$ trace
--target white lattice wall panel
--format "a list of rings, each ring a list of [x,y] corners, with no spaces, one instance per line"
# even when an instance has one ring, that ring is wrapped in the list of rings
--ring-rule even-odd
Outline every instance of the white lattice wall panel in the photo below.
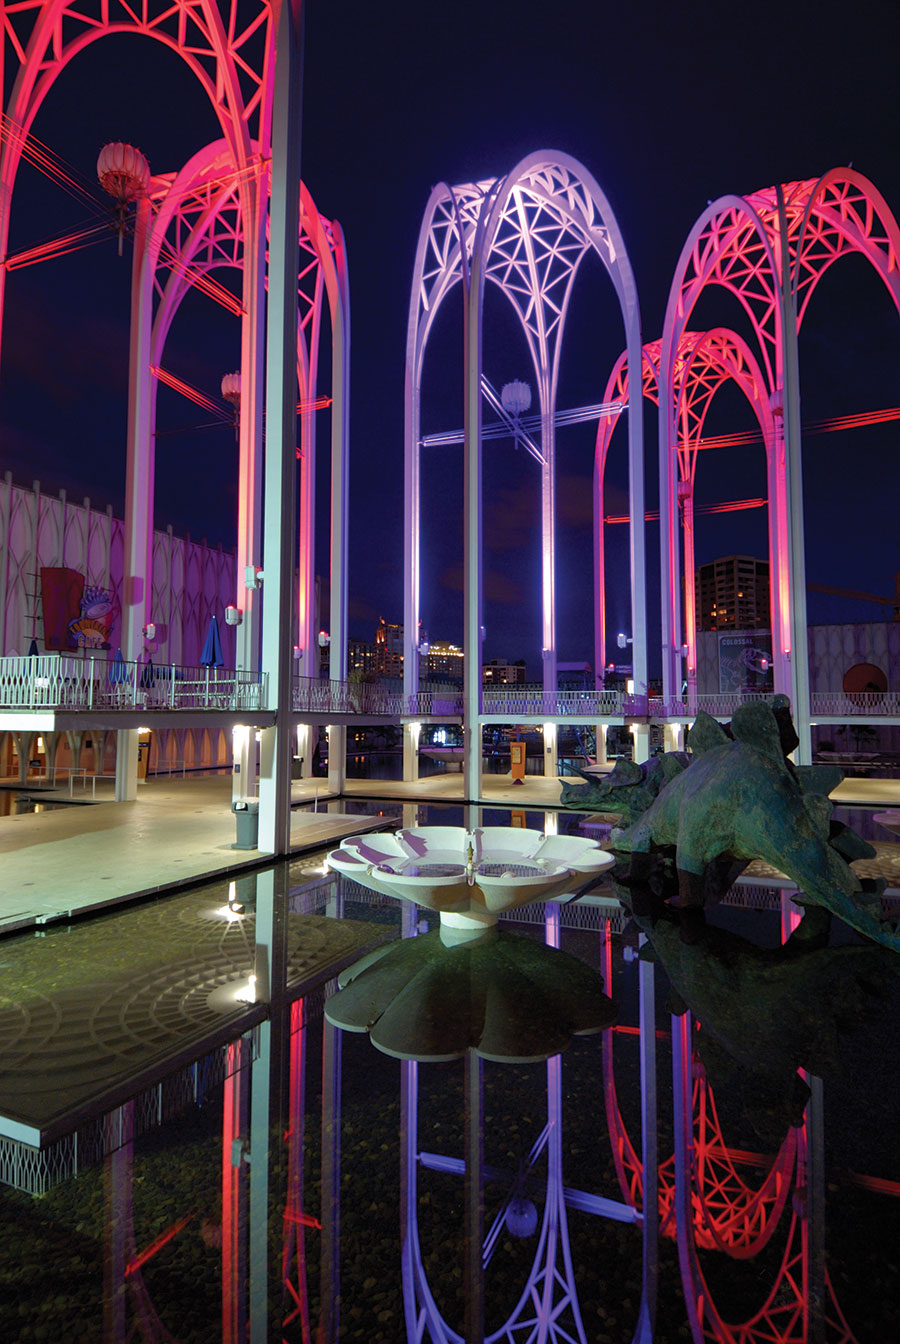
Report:
[[[59,496],[43,495],[38,484],[30,490],[13,484],[9,473],[0,482],[0,654],[26,653],[32,638],[43,644],[40,586],[40,568],[64,566],[84,574],[87,584],[110,589],[120,601],[124,566],[123,522],[111,514],[90,508],[89,501],[73,504],[62,491]],[[219,617],[225,662],[234,665],[234,635],[223,623],[224,607],[232,602],[235,589],[235,558],[231,553],[176,536],[169,530],[154,533],[152,618],[161,629],[156,655],[160,660],[197,665],[212,615]],[[112,632],[113,647],[120,641],[118,621]]]

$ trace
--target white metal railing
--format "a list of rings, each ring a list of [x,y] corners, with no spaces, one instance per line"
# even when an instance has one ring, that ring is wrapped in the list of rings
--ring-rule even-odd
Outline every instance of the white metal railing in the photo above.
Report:
[[[482,712],[490,715],[505,714],[514,718],[518,716],[543,716],[550,718],[565,716],[582,721],[591,721],[596,718],[615,717],[633,713],[646,714],[646,698],[627,695],[619,691],[589,690],[569,690],[546,693],[540,688],[500,687],[483,689]]]
[[[812,717],[836,717],[876,719],[886,717],[900,717],[900,692],[860,692],[826,691],[810,693],[810,708]],[[710,693],[665,700],[661,697],[651,697],[648,708],[652,718],[694,717],[700,710],[718,718],[730,718],[740,705],[757,701],[770,702],[773,692]]]
[[[666,700],[661,697],[651,697],[649,701],[649,715],[656,718],[693,717],[701,711],[717,718],[730,718],[741,704],[759,701],[765,703],[771,701],[773,692],[742,692],[738,693],[699,694],[688,697],[679,697]]]
[[[464,699],[462,691],[454,691],[443,688],[438,690],[421,690],[406,698],[405,712],[414,716],[445,715],[462,715],[464,711]]]
[[[93,656],[73,657],[56,653],[30,656],[0,658],[0,708],[35,709],[191,709],[259,710],[267,708],[266,675],[233,670],[168,664],[154,665]]]
[[[889,716],[900,717],[900,693],[868,691],[860,692],[826,691],[828,692],[813,692],[809,698],[812,717],[825,716],[856,718],[862,716],[873,719]]]
[[[302,677],[293,677],[292,706],[295,712],[351,714],[371,714],[377,716],[399,717],[404,712],[404,698],[402,694],[376,684],[372,684]]]

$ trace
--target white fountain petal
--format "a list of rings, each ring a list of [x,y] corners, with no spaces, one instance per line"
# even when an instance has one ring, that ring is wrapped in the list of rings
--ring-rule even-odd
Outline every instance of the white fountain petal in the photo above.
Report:
[[[368,865],[356,854],[342,848],[330,852],[327,857],[329,867],[346,874],[359,880],[358,874],[365,871]]]
[[[564,836],[547,836],[534,857],[565,864],[574,869],[584,872],[596,872],[614,864],[614,859],[599,847],[596,841],[586,837]]]
[[[422,859],[426,857],[431,862],[450,862],[465,863],[466,859],[469,834],[463,827],[445,826],[405,828],[396,833],[398,841],[407,855]]]
[[[479,860],[494,862],[501,862],[507,855],[514,861],[532,857],[537,853],[544,839],[543,833],[534,829],[495,826],[480,828],[473,833],[477,840],[476,853]]]
[[[369,835],[362,835],[350,837],[342,842],[342,849],[358,854],[365,862],[378,863],[406,858],[408,855],[393,833],[376,833]]]
[[[563,894],[578,884],[575,876],[568,868],[560,867],[547,872],[526,876],[512,872],[489,876],[478,872],[476,878],[476,884],[482,895],[486,909],[495,915],[541,899],[547,900]]]

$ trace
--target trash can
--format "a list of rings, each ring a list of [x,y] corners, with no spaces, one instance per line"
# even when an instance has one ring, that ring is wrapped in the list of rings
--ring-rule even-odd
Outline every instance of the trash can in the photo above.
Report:
[[[258,848],[259,806],[259,799],[242,798],[233,800],[232,808],[236,821],[236,839],[231,848],[242,850]]]

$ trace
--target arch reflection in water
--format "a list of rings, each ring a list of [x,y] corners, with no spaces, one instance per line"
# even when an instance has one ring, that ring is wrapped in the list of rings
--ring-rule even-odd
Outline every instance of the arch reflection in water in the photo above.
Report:
[[[391,1063],[325,1020],[322,992],[278,974],[272,911],[246,892],[247,930],[257,931],[259,985],[271,984],[271,1000],[250,1010],[270,1028],[229,1044],[223,1105],[207,1089],[205,1111],[218,1125],[220,1214],[176,1154],[148,1218],[149,1171],[140,1139],[131,1147],[128,1106],[119,1114],[117,1148],[108,1159],[109,1193],[107,1336],[209,1341],[282,1339],[291,1344],[359,1338],[413,1341],[597,1341],[599,1307],[616,1322],[602,1331],[615,1339],[666,1342],[688,1327],[695,1343],[867,1344],[892,1309],[890,1276],[869,1279],[872,1306],[848,1272],[858,1251],[846,1241],[846,1218],[823,1168],[823,1091],[845,1088],[834,1069],[854,1022],[881,1013],[876,1031],[885,1025],[895,957],[879,948],[761,947],[729,927],[708,928],[696,942],[684,942],[677,917],[658,907],[637,913],[646,951],[632,958],[636,936],[610,935],[607,909],[549,904],[540,955],[553,954],[558,925],[570,926],[579,955],[599,965],[623,1019],[603,1030],[603,1079],[612,1163],[607,1158],[597,1045],[575,1037],[567,1053],[532,1066],[485,1063],[466,1045],[463,1064]],[[193,1286],[198,1303],[218,1292],[223,1312],[199,1333],[178,1314],[179,1265],[196,1263],[200,1240],[207,1243],[204,1273],[217,1263],[220,1282]],[[332,876],[288,898],[287,916],[329,908],[339,935],[341,916],[371,913],[357,889]],[[660,1180],[656,1182],[656,1047],[667,1054],[671,1020],[675,1111],[674,1137],[664,1118]],[[892,1178],[890,1163],[875,1159],[861,1119],[888,1088],[887,1076],[860,1101],[847,1166]],[[722,911],[716,918],[758,938],[765,920],[775,934],[778,900],[771,911]],[[662,966],[680,995],[680,1015],[655,1017],[652,986]],[[887,1246],[896,1199],[862,1190]],[[799,1061],[811,1095],[801,1116],[792,1078]],[[666,1291],[655,1313],[658,1220]],[[266,1235],[273,1213],[284,1229],[280,1257]],[[537,1055],[529,1024],[526,1045],[506,1042],[507,1055]],[[846,1128],[838,1123],[830,1132],[831,1162]],[[579,1018],[556,1001],[566,1033]],[[473,955],[467,946],[441,950],[440,956]],[[534,1231],[518,1217],[532,1206]],[[825,1200],[830,1222],[825,1260]]]

